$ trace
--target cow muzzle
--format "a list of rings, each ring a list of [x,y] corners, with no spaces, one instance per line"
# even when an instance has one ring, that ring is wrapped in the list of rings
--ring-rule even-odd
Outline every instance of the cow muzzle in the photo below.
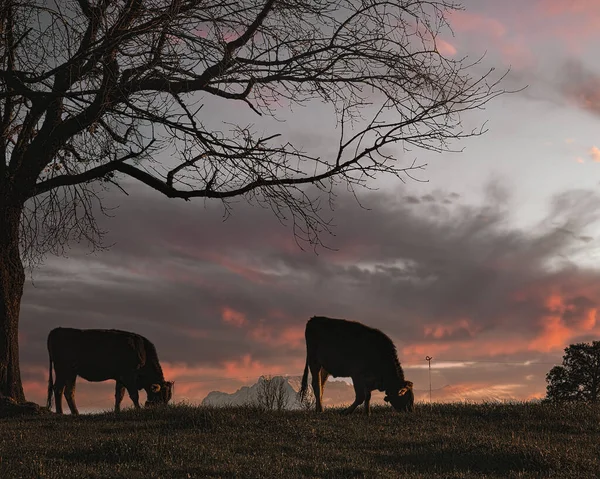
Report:
[[[406,381],[405,386],[399,390],[397,394],[388,394],[384,397],[384,401],[390,403],[395,410],[400,411],[413,411],[414,407],[414,402],[413,383],[410,381]]]
[[[172,398],[174,387],[174,382],[166,381],[162,383],[157,383],[151,384],[147,390],[148,395],[148,399],[145,406],[152,406],[163,405],[167,404]]]

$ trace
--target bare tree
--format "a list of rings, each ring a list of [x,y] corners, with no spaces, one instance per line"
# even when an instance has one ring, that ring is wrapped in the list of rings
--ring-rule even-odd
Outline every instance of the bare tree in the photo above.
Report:
[[[287,382],[286,379],[280,376],[276,383],[275,408],[277,411],[281,411],[287,409],[289,405],[290,399],[288,392],[289,384],[287,388],[286,386]]]
[[[257,392],[257,403],[260,408],[267,410],[274,410],[281,411],[287,408],[289,403],[289,398],[286,387],[286,382],[284,378],[280,376],[262,376],[259,380]]]
[[[262,409],[268,410],[272,410],[275,402],[275,390],[273,381],[270,376],[262,376],[259,379],[258,384],[256,401],[257,405]]]
[[[436,48],[436,36],[446,25],[447,12],[460,7],[449,0],[229,0],[5,0],[0,3],[0,369],[0,394],[24,400],[19,368],[18,319],[25,277],[24,264],[33,264],[47,253],[60,253],[69,240],[86,240],[97,247],[102,237],[92,214],[101,186],[111,184],[124,189],[123,179],[136,180],[171,198],[214,198],[227,206],[235,196],[270,207],[280,220],[291,219],[296,237],[317,245],[330,224],[320,215],[321,196],[331,197],[335,183],[364,187],[378,172],[404,179],[423,164],[398,162],[388,145],[397,144],[407,152],[412,147],[449,152],[451,141],[484,133],[484,129],[463,130],[460,118],[462,112],[480,108],[502,92],[490,71],[481,75],[470,60],[445,58]],[[314,101],[328,105],[337,120],[339,135],[332,143],[334,151],[319,157],[282,136],[278,113]],[[214,124],[204,105],[237,102],[261,119],[261,128],[231,119]]]

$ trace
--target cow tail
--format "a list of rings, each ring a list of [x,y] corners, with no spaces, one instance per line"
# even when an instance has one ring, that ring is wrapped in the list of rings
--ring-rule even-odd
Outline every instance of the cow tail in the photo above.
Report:
[[[299,396],[300,402],[303,402],[306,396],[308,387],[308,353],[301,383],[301,387],[298,394]]]
[[[53,383],[53,378],[52,369],[53,363],[52,358],[49,354],[49,374],[48,387],[47,408],[49,410],[51,410],[52,404],[53,388],[54,390]]]

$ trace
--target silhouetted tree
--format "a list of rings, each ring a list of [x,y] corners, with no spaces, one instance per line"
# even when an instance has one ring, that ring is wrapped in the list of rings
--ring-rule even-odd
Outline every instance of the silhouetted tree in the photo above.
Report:
[[[565,348],[562,365],[553,367],[546,376],[547,386],[547,393],[546,400],[554,402],[577,401],[595,402],[599,399],[600,385],[600,341],[594,341],[590,343],[583,343],[573,344]]]
[[[286,386],[286,380],[280,376],[262,376],[259,380],[257,392],[257,402],[258,406],[266,410],[275,410],[280,411],[287,408],[289,401],[288,392]]]
[[[423,165],[398,162],[392,143],[407,151],[413,146],[440,152],[451,150],[450,141],[484,133],[484,128],[462,129],[460,113],[479,108],[503,92],[489,73],[474,74],[477,62],[462,58],[446,58],[436,49],[436,39],[449,11],[460,7],[449,0],[116,0],[3,0],[0,4],[0,395],[24,400],[19,368],[18,321],[25,276],[24,265],[37,263],[47,253],[61,254],[69,240],[86,240],[93,246],[101,246],[102,235],[92,213],[99,204],[98,189],[111,184],[123,189],[122,179],[136,180],[173,199],[213,198],[227,206],[237,196],[270,207],[280,220],[291,219],[296,237],[318,245],[320,234],[329,231],[329,223],[320,215],[321,194],[332,195],[335,183],[363,187],[379,172],[403,178]],[[282,134],[277,113],[314,100],[330,107],[340,133],[318,157]],[[235,102],[262,118],[260,127],[241,122],[239,114],[226,120],[217,117],[223,102]],[[211,103],[211,114],[203,108]]]
[[[275,410],[280,411],[287,409],[290,401],[290,397],[288,393],[289,387],[285,378],[279,377],[277,381],[275,401]]]

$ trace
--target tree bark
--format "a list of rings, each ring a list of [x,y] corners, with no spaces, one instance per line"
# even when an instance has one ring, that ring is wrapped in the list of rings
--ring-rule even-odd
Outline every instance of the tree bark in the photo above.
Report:
[[[4,199],[0,199],[0,395],[7,396],[21,403],[25,400],[20,374],[18,329],[20,306],[25,278],[24,268],[21,260],[19,248],[19,224],[23,206]]]

